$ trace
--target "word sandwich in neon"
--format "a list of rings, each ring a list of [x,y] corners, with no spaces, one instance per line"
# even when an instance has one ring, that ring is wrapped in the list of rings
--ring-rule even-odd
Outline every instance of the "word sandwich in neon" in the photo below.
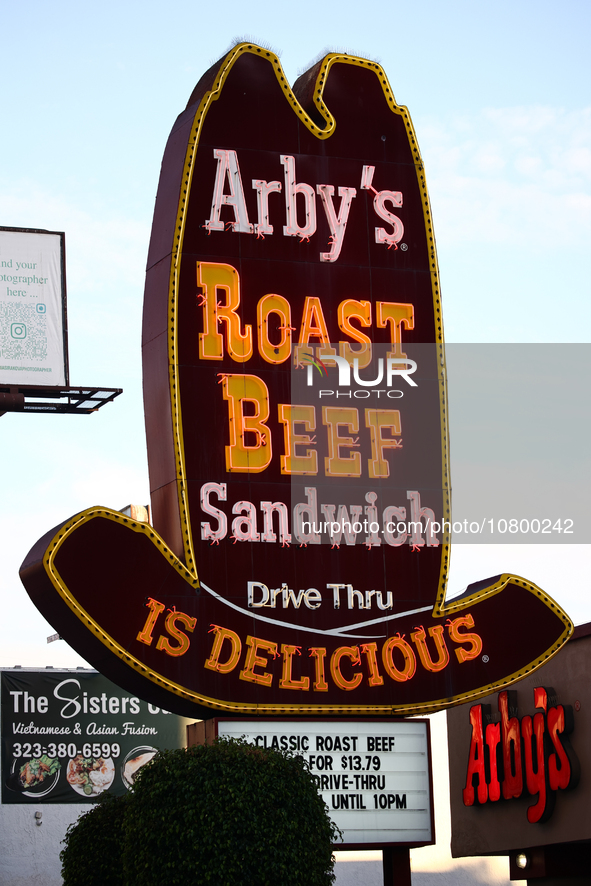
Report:
[[[216,521],[204,520],[201,524],[201,538],[215,544],[227,538],[234,544],[241,542],[297,544],[321,544],[323,538],[335,546],[360,544],[379,546],[383,543],[396,547],[405,544],[421,547],[437,547],[439,543],[437,535],[441,528],[432,509],[422,505],[419,491],[408,490],[406,494],[409,504],[408,520],[406,506],[386,505],[380,513],[377,506],[378,494],[374,491],[365,492],[365,505],[320,503],[321,520],[318,513],[318,491],[316,487],[304,487],[306,500],[293,505],[291,525],[288,506],[283,502],[260,501],[261,526],[255,503],[245,500],[237,501],[231,508],[232,519],[219,505],[227,500],[227,484],[208,482],[201,487],[201,508],[204,514]]]

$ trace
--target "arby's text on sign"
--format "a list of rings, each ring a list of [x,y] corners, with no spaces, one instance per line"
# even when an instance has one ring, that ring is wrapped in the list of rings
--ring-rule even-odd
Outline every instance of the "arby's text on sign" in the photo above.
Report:
[[[273,52],[242,42],[204,74],[172,129],[163,160],[148,260],[143,321],[144,394],[153,526],[102,506],[80,512],[36,543],[23,564],[21,578],[36,605],[66,640],[108,677],[171,710],[194,717],[223,713],[379,716],[435,710],[500,689],[550,658],[573,632],[571,620],[539,587],[510,573],[476,579],[463,596],[445,603],[450,554],[451,492],[443,322],[434,234],[423,164],[408,109],[398,104],[379,64],[348,55],[329,54],[290,87]]]

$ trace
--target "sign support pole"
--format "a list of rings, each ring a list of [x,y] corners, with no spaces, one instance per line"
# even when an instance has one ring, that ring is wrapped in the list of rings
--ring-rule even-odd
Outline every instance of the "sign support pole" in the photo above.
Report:
[[[383,861],[383,878],[384,886],[411,886],[410,852],[408,848],[384,847],[382,851]]]

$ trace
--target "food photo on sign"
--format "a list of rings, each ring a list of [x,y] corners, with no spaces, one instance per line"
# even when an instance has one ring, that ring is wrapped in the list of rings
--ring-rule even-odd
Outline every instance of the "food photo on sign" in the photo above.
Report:
[[[70,644],[117,684],[181,715],[205,718],[218,710],[226,713],[376,716],[429,712],[490,693],[536,668],[560,649],[574,630],[569,616],[536,584],[507,570],[489,578],[476,574],[462,596],[446,601],[452,533],[447,376],[438,267],[425,173],[409,112],[397,103],[380,64],[344,53],[328,53],[289,87],[276,54],[252,43],[240,42],[202,76],[175,124],[165,150],[153,221],[144,300],[143,337],[144,399],[153,525],[101,505],[71,516],[35,544],[21,567],[21,578],[35,605]],[[89,549],[103,552],[90,565]]]

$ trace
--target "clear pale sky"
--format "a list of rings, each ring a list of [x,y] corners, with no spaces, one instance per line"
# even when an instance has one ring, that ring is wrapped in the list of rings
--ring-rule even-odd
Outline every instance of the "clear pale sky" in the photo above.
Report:
[[[446,337],[449,342],[588,343],[590,312],[588,245],[591,239],[591,110],[588,36],[591,28],[591,5],[583,0],[517,0],[488,3],[428,0],[364,2],[239,3],[159,2],[23,2],[2,7],[0,68],[0,224],[66,231],[71,384],[124,387],[117,402],[88,417],[7,415],[0,419],[2,466],[0,510],[0,665],[76,665],[84,662],[62,642],[45,644],[53,630],[35,611],[19,581],[18,568],[26,552],[41,535],[76,512],[98,503],[116,508],[149,500],[141,392],[140,334],[145,261],[162,152],[171,127],[201,74],[241,36],[277,51],[290,83],[325,50],[341,50],[375,59],[384,67],[398,102],[410,109],[425,164],[435,223],[442,286]],[[522,546],[458,546],[452,557],[452,588],[500,571],[513,571],[536,582],[560,602],[577,623],[591,621],[589,545]],[[552,397],[548,398],[547,426],[540,428],[540,446],[552,446]]]

